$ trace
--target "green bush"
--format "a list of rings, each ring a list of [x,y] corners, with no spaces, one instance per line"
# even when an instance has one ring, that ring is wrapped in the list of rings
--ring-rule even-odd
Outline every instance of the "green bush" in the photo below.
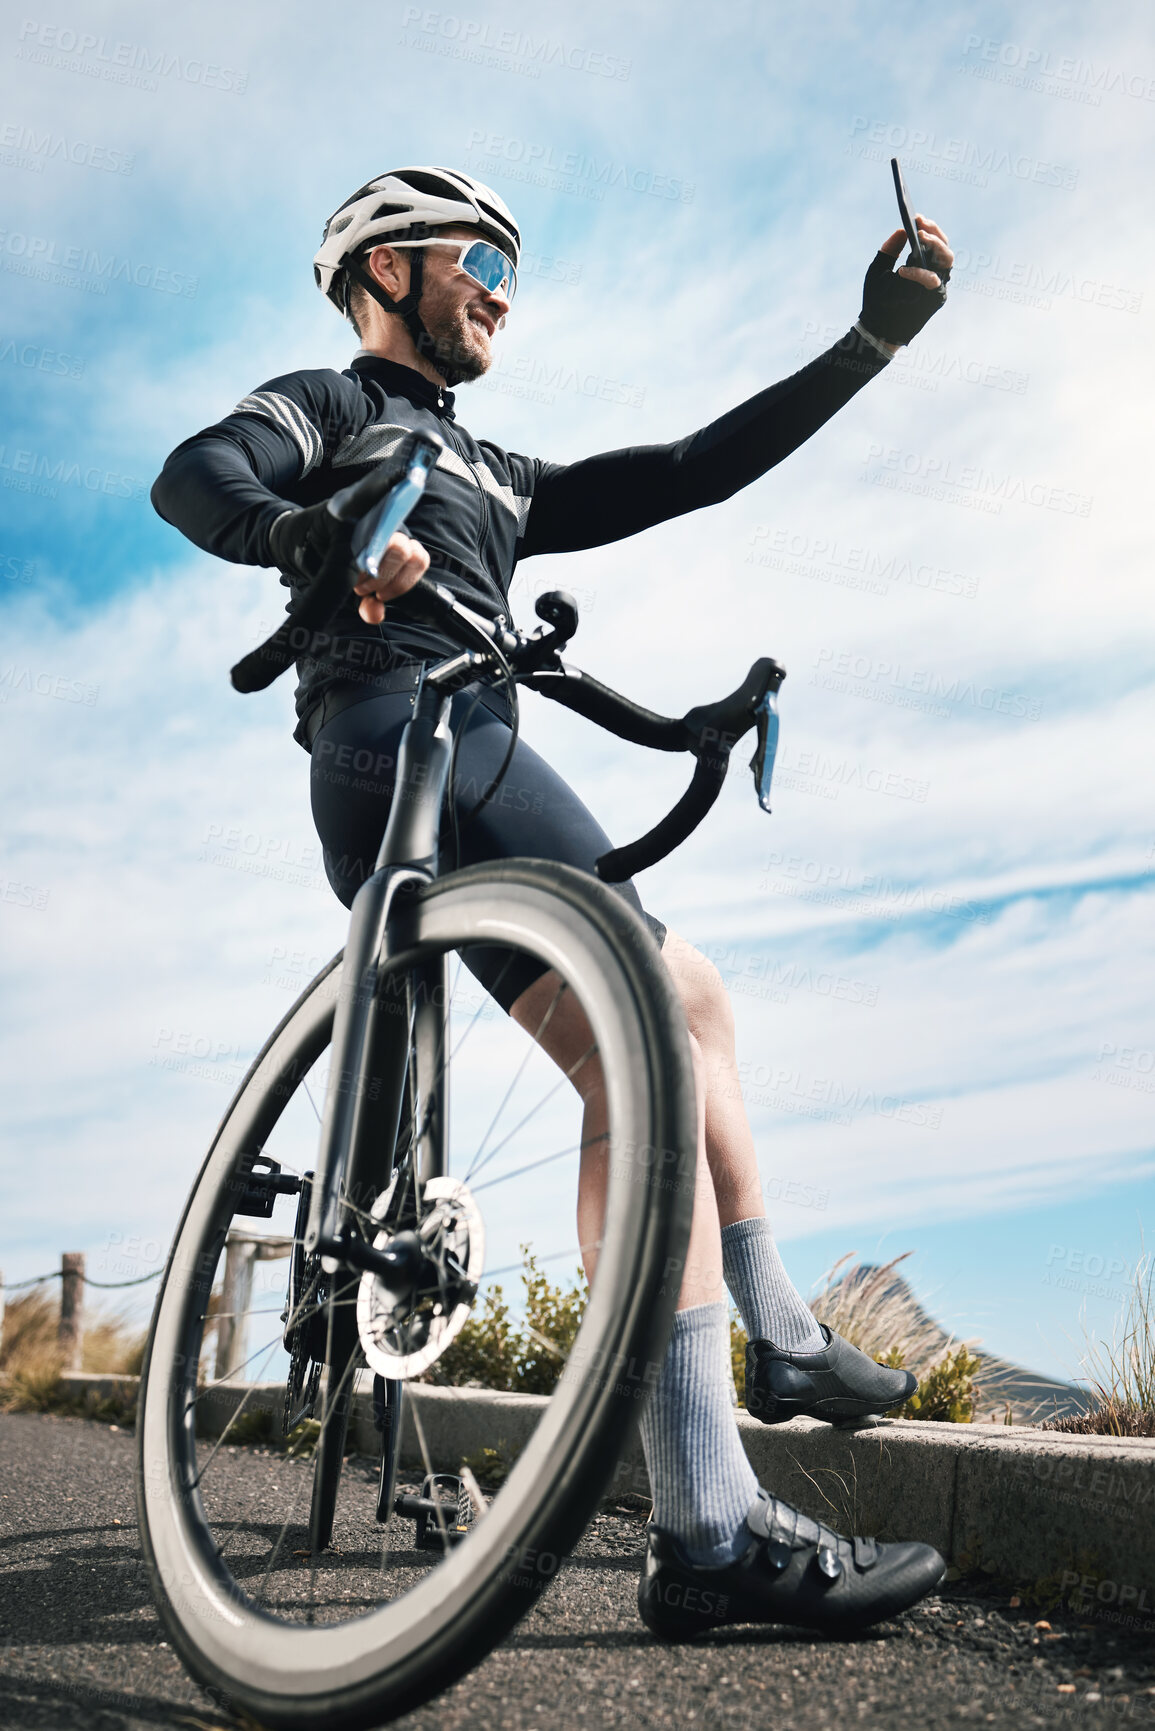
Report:
[[[236,1446],[266,1446],[274,1440],[275,1426],[273,1414],[265,1409],[244,1410],[231,1420],[222,1435],[222,1442]]]
[[[873,1352],[878,1362],[892,1368],[907,1368],[907,1357],[913,1356],[916,1362],[909,1366],[919,1376],[920,1388],[901,1408],[891,1409],[890,1416],[961,1423],[972,1423],[979,1391],[974,1380],[982,1362],[965,1344],[949,1349],[928,1365],[921,1362],[927,1355],[924,1341],[915,1339],[895,1303],[884,1306],[873,1303],[878,1315],[868,1318],[876,1329],[890,1323],[899,1335],[899,1341],[884,1352]],[[745,1357],[747,1337],[738,1316],[732,1311],[730,1321],[731,1366],[740,1406],[745,1404]],[[849,1338],[857,1332],[851,1299],[843,1297],[840,1317]],[[869,1351],[874,1344],[866,1330],[858,1344]],[[862,1283],[868,1300],[875,1300],[873,1288]],[[911,1355],[910,1345],[918,1347]]]
[[[521,1277],[526,1290],[524,1322],[514,1321],[500,1285],[490,1286],[479,1312],[473,1313],[451,1345],[429,1371],[426,1380],[440,1386],[473,1386],[507,1392],[549,1394],[554,1390],[576,1336],[589,1296],[589,1287],[580,1269],[572,1286],[553,1285],[542,1272],[528,1245],[522,1245],[523,1267]]]
[[[516,1457],[516,1451],[512,1451],[500,1440],[497,1447],[483,1447],[475,1453],[464,1458],[463,1467],[468,1468],[481,1486],[491,1490],[497,1490],[505,1483]]]
[[[953,1352],[949,1351],[935,1364],[921,1374],[918,1391],[900,1408],[891,1410],[890,1416],[958,1423],[973,1422],[977,1393],[974,1377],[981,1366],[981,1360],[962,1343]],[[896,1347],[878,1361],[891,1368],[905,1368],[901,1349]]]

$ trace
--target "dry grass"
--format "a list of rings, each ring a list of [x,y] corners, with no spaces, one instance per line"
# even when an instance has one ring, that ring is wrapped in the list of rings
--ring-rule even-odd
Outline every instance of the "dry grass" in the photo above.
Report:
[[[842,1258],[826,1275],[824,1287],[810,1304],[817,1318],[869,1356],[892,1367],[913,1371],[920,1388],[901,1408],[892,1409],[892,1416],[963,1423],[972,1422],[981,1393],[977,1378],[982,1362],[971,1350],[977,1342],[958,1342],[927,1315],[896,1268],[912,1253],[907,1252],[876,1268],[854,1264],[851,1254]]]
[[[1132,1437],[1155,1437],[1155,1262],[1150,1255],[1141,1254],[1133,1276],[1131,1288],[1109,1343],[1090,1339],[1081,1364],[1090,1387],[1087,1410],[1049,1423],[1044,1428],[1076,1433]]]
[[[60,1402],[58,1383],[63,1363],[58,1343],[59,1295],[55,1288],[34,1288],[7,1304],[0,1350],[0,1410],[56,1411]],[[88,1315],[82,1346],[81,1369],[97,1374],[139,1375],[146,1334],[119,1313],[94,1312]]]
[[[1116,1402],[1107,1402],[1094,1405],[1084,1412],[1045,1422],[1039,1428],[1070,1433],[1149,1438],[1155,1437],[1155,1412]]]
[[[957,1342],[925,1313],[901,1275],[894,1272],[911,1252],[907,1252],[878,1267],[855,1264],[852,1252],[835,1264],[825,1277],[823,1287],[810,1306],[819,1321],[879,1362],[913,1371],[919,1382],[919,1391],[901,1408],[893,1409],[892,1416],[970,1423],[984,1394],[980,1374],[982,1362],[971,1350],[975,1342]],[[746,1337],[736,1319],[731,1327],[731,1359],[740,1402],[744,1400],[744,1360]]]
[[[898,1265],[913,1253],[907,1252],[876,1268],[855,1264],[850,1253],[839,1260],[826,1275],[823,1288],[810,1303],[816,1318],[871,1357],[880,1360],[893,1356],[921,1379],[943,1355],[944,1331],[921,1308],[903,1279],[894,1275]]]

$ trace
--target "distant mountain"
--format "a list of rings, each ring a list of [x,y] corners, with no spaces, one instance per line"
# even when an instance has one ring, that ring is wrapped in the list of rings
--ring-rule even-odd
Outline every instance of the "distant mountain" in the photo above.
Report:
[[[979,1390],[975,1420],[1000,1422],[1009,1403],[1014,1424],[1029,1424],[1082,1412],[1087,1406],[1086,1393],[1074,1384],[1063,1382],[1023,1368],[976,1346],[973,1350],[982,1363],[976,1378]],[[904,1334],[919,1338],[920,1348],[934,1359],[960,1338],[947,1330],[925,1309],[902,1274],[892,1269],[887,1275],[885,1265],[857,1264],[829,1289],[826,1302],[853,1302],[852,1294],[867,1287],[871,1309],[886,1307],[902,1314]]]

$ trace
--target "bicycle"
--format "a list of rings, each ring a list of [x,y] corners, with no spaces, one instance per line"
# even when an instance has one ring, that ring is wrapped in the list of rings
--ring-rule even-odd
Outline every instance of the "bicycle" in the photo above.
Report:
[[[689,1229],[695,1169],[694,1087],[682,1008],[647,927],[605,884],[624,880],[674,849],[700,822],[721,791],[733,743],[756,725],[755,780],[767,811],[783,669],[763,658],[731,697],[673,720],[641,708],[562,661],[578,610],[563,591],[540,596],[533,635],[492,625],[425,578],[407,601],[462,648],[426,669],[401,746],[395,791],[375,870],[355,897],[347,945],[304,989],[257,1056],[225,1113],[178,1225],[157,1298],[139,1387],[137,1492],[142,1545],[158,1607],[173,1644],[196,1679],[272,1727],[376,1725],[431,1697],[484,1656],[536,1600],[594,1511],[665,1351]],[[606,1210],[588,1308],[552,1395],[504,1484],[488,1497],[467,1464],[437,1460],[405,1385],[433,1368],[470,1317],[484,1273],[483,1190],[533,1209],[529,1172],[588,1154],[568,1078],[535,1079],[545,1025],[568,990],[584,1011],[605,1082],[609,1126],[592,1155],[607,1165]],[[688,792],[647,836],[597,862],[601,881],[548,861],[518,860],[441,873],[437,841],[454,752],[450,713],[454,693],[500,680],[510,693],[516,731],[516,686],[535,688],[625,739],[698,759]],[[247,1385],[206,1373],[211,1330],[223,1320],[214,1291],[234,1220],[280,1222],[291,1248],[287,1299]],[[507,1019],[457,1013],[449,957],[480,942],[545,962],[559,983],[532,1040]],[[418,496],[436,451],[412,437],[397,458],[330,501],[365,570]],[[262,1369],[286,1352],[284,1435],[311,1421],[317,1439],[311,1466],[232,1448]],[[348,553],[325,569],[273,639],[233,669],[240,689],[268,683],[299,650],[299,633],[321,628],[350,586]],[[375,1481],[344,1453],[359,1382],[371,1371],[379,1454]],[[403,1410],[410,1407],[424,1474],[419,1490],[398,1491]],[[198,1409],[231,1385],[231,1416],[214,1443],[197,1434]],[[310,1087],[329,1055],[323,1115]],[[529,1110],[510,1104],[525,1078],[534,1078]],[[506,1207],[489,1220],[510,1235]]]

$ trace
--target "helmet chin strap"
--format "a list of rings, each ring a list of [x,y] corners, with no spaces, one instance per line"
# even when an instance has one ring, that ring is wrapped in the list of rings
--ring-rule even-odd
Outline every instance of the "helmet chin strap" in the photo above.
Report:
[[[397,301],[388,296],[378,282],[363,269],[359,260],[350,259],[345,267],[348,274],[388,312],[400,318],[410,335],[418,354],[429,360],[442,372],[443,362],[437,357],[435,342],[422,321],[418,311],[423,282],[423,251],[417,247],[410,252],[411,266],[409,292]],[[453,388],[460,380],[460,375],[443,372],[447,388]]]

